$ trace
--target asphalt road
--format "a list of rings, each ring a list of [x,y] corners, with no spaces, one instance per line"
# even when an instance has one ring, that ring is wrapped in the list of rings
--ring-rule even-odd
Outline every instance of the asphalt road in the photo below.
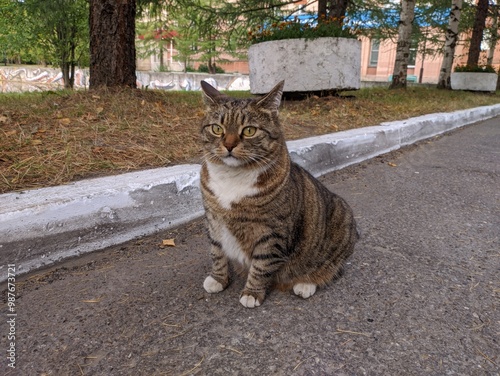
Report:
[[[236,274],[233,284],[221,294],[209,295],[203,290],[202,283],[210,268],[207,238],[203,221],[196,221],[180,228],[89,255],[16,280],[15,321],[8,324],[6,291],[0,324],[2,355],[0,374],[7,375],[469,375],[500,375],[500,118],[495,118],[325,176],[320,180],[351,203],[363,234],[342,278],[305,301],[289,292],[273,291],[260,308],[246,309],[238,301],[245,278]],[[15,370],[7,367],[10,342],[7,337],[15,331]],[[175,247],[161,246],[163,239],[175,239]]]

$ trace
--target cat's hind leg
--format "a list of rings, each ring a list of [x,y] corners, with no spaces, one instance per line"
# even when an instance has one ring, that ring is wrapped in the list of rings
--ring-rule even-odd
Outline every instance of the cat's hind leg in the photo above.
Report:
[[[293,290],[295,294],[305,299],[306,299],[310,297],[315,294],[317,287],[317,285],[312,283],[298,283],[294,285]]]

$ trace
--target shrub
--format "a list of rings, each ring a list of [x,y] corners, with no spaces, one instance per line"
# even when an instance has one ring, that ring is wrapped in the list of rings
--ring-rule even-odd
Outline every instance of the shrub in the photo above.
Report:
[[[338,22],[339,20],[335,18],[320,19],[318,23],[318,18],[300,19],[296,17],[292,20],[277,22],[267,25],[259,26],[256,30],[248,32],[248,39],[253,43],[257,43],[275,40],[304,38],[305,39],[313,39],[321,37],[339,37],[356,38],[356,30],[342,26],[341,24],[345,24],[346,20],[342,19],[343,22]]]
[[[460,65],[456,66],[454,71],[457,72],[473,72],[492,73],[497,73],[494,67],[490,65],[479,65],[475,66],[465,65]]]
[[[209,73],[209,69],[207,64],[200,64],[200,65],[198,68],[198,72],[205,73]],[[225,71],[220,67],[216,65],[215,66],[216,73],[222,74],[220,73],[225,73]]]

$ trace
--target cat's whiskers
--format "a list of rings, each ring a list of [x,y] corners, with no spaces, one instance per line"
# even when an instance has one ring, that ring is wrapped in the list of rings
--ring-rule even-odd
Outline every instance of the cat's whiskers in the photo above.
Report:
[[[267,174],[267,170],[275,164],[276,160],[268,157],[245,150],[241,150],[238,156],[232,155],[230,156],[242,162],[242,166],[246,166],[251,164],[255,164],[258,169],[260,169]],[[208,162],[214,163],[223,161],[224,157],[219,156],[214,153],[209,151],[204,154],[202,158],[202,165],[204,165]],[[233,166],[236,167],[241,167],[239,166]]]
[[[209,162],[215,163],[220,161],[220,158],[212,153],[210,152],[208,152],[204,154],[202,158],[202,165],[206,165]]]

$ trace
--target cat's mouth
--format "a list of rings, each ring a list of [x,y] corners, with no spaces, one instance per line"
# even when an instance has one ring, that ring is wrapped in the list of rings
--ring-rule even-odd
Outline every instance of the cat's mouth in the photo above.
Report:
[[[243,161],[237,158],[230,154],[228,154],[228,155],[222,158],[221,158],[224,164],[225,164],[232,167],[237,167],[242,165],[243,163]]]

